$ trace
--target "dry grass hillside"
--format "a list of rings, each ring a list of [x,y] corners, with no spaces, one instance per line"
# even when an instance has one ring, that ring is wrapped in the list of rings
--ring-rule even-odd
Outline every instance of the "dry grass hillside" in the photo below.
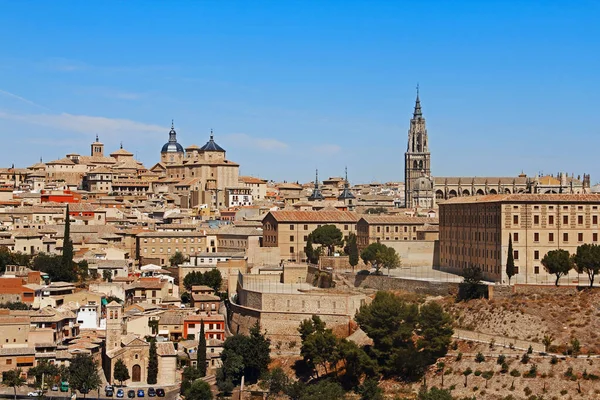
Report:
[[[580,292],[572,292],[561,294],[540,294],[530,295],[516,294],[508,299],[484,300],[473,300],[456,304],[453,299],[448,298],[443,300],[446,310],[455,317],[457,327],[478,332],[498,335],[541,343],[544,335],[553,336],[553,350],[561,353],[567,349],[572,339],[577,337],[582,347],[581,354],[600,354],[599,336],[600,330],[600,292],[584,290]]]

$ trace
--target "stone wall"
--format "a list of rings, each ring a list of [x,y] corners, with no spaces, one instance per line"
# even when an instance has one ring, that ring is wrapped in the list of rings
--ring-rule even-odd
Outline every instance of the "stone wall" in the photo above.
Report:
[[[319,259],[319,265],[321,269],[330,268],[334,270],[344,270],[352,268],[349,263],[349,256],[340,256],[336,257],[332,256],[320,256]]]
[[[437,296],[456,295],[458,291],[458,283],[454,282],[443,282],[415,280],[373,275],[356,275],[354,283],[355,287],[369,288],[386,291],[391,290],[403,290],[416,293]]]
[[[490,289],[491,298],[501,299],[505,298],[509,298],[515,294],[533,295],[574,294],[582,290],[588,289],[588,286],[573,286],[567,285],[563,286],[547,285],[514,284],[510,286],[502,286],[498,285],[489,287]]]
[[[433,241],[418,241],[381,241],[382,244],[394,248],[400,257],[403,266],[410,267],[423,266],[432,267],[436,267],[440,265],[439,250],[439,240]]]

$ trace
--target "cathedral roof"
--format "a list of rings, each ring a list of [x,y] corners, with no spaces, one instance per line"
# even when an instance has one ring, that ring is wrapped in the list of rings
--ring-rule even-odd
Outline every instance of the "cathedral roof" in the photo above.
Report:
[[[184,151],[183,147],[177,142],[176,135],[176,131],[174,130],[174,126],[172,122],[172,126],[171,129],[169,133],[169,141],[163,145],[162,150],[161,148],[161,153],[183,153]]]
[[[209,141],[203,146],[200,149],[200,151],[208,151],[225,152],[225,150],[217,144],[214,140],[214,138],[212,130],[211,129],[211,133]]]

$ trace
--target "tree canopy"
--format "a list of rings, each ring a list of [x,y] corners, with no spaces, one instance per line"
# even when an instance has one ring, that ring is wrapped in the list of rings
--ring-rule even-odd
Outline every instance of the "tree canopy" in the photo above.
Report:
[[[204,325],[204,321],[202,319],[200,322],[200,330],[198,339],[197,356],[197,368],[201,377],[206,376],[207,369],[206,364],[206,341]]]
[[[542,258],[541,263],[549,273],[556,275],[555,285],[558,286],[560,277],[568,274],[573,267],[573,259],[567,250],[559,249],[555,250],[551,250]]]
[[[316,229],[311,233],[313,242],[322,246],[328,249],[328,255],[333,255],[336,246],[338,247],[343,245],[343,233],[334,225],[323,225]]]
[[[441,306],[435,303],[426,304],[419,309],[416,304],[408,303],[391,293],[379,291],[372,303],[361,307],[355,318],[360,327],[373,341],[373,346],[368,349],[381,368],[381,372],[386,376],[395,376],[404,380],[411,381],[420,378],[428,365],[432,365],[440,357],[446,354],[452,333],[451,322],[451,317],[442,310]]]
[[[191,272],[186,275],[183,282],[184,286],[187,291],[191,291],[192,286],[203,285],[211,287],[215,292],[219,292],[222,284],[222,278],[221,274],[219,270],[215,268],[205,272],[195,271]]]
[[[185,396],[186,400],[213,400],[213,395],[209,384],[201,379],[196,379],[191,385],[189,389],[185,392]]]
[[[217,372],[217,385],[222,392],[230,392],[234,387],[240,383],[242,375],[245,376],[246,382],[250,384],[257,382],[260,376],[267,371],[270,360],[270,342],[260,331],[258,323],[250,329],[250,335],[246,336],[238,334],[230,337],[226,339],[223,345],[223,350],[221,354],[222,366]]]
[[[591,287],[593,287],[595,277],[600,271],[600,246],[595,244],[584,244],[577,247],[576,253],[573,257],[573,262],[578,273],[587,273]]]
[[[347,244],[345,248],[345,252],[349,258],[349,264],[354,268],[358,264],[359,260],[359,255],[357,243],[357,237],[355,233],[350,233],[348,237]]]
[[[81,392],[84,393],[84,398],[87,392],[95,390],[99,388],[102,383],[98,374],[98,365],[89,354],[75,354],[69,366],[69,374],[70,378],[69,383],[72,388]]]
[[[75,263],[70,263],[67,267],[63,267],[63,262],[64,260],[62,256],[43,253],[39,253],[32,259],[32,269],[42,272],[47,273],[51,280],[54,281],[75,282],[78,276]]]
[[[1,384],[8,387],[12,387],[14,391],[14,399],[17,400],[17,395],[16,391],[18,387],[22,386],[27,382],[22,376],[22,369],[14,369],[12,370],[2,372],[2,382]]]
[[[487,296],[487,286],[482,283],[483,274],[480,268],[476,266],[468,266],[463,273],[463,281],[459,285],[458,300],[466,300],[482,298]]]
[[[182,264],[186,261],[186,257],[181,253],[182,252],[176,251],[174,255],[169,258],[170,265],[173,267]]]
[[[0,246],[0,273],[4,273],[7,265],[11,265],[30,266],[31,256],[18,252],[12,252],[5,246]]]
[[[394,249],[378,242],[375,242],[366,247],[361,253],[361,257],[365,263],[370,265],[376,269],[375,274],[380,274],[380,268],[394,269],[400,266],[401,264],[400,258]]]
[[[120,359],[118,359],[115,364],[114,368],[113,375],[114,380],[119,381],[122,386],[123,382],[129,379],[130,379],[130,377],[128,369],[124,362]]]
[[[158,368],[158,359],[156,343],[156,339],[150,339],[149,357],[148,361],[147,380],[147,384],[157,384]]]

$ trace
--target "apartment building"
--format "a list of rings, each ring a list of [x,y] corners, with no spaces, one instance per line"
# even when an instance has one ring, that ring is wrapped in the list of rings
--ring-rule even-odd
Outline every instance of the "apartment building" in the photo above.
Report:
[[[505,273],[509,239],[512,238],[513,249],[516,271],[513,281],[528,283],[540,282],[547,274],[540,261],[550,250],[563,249],[574,255],[578,246],[585,243],[598,243],[600,208],[600,194],[505,194],[454,198],[440,203],[439,223],[440,241],[440,264],[443,269],[459,273],[469,266],[480,267],[486,279],[508,283],[508,278]]]
[[[265,247],[279,247],[281,260],[290,261],[306,261],[306,255],[304,251],[309,234],[318,228],[324,225],[335,225],[343,234],[345,238],[351,233],[356,233],[356,225],[358,221],[358,217],[355,213],[347,211],[272,211],[267,214],[263,220],[263,241],[262,245]]]
[[[202,232],[168,231],[161,231],[157,232],[144,232],[137,235],[136,239],[137,259],[144,258],[151,258],[158,259],[162,265],[168,264],[169,258],[179,251],[184,255],[188,256],[196,253],[216,251],[216,241],[213,237],[208,243],[206,233]]]
[[[419,235],[421,228],[428,226],[438,226],[438,218],[420,217],[416,217],[400,215],[391,216],[385,215],[363,215],[357,223],[357,243],[360,251],[372,243],[387,241],[402,241],[419,240],[421,235]]]
[[[225,340],[225,320],[223,315],[215,313],[211,314],[199,315],[191,315],[184,318],[183,338],[188,338],[193,334],[195,339],[197,339],[201,328],[201,324],[204,324],[205,337],[207,340],[212,339]]]

